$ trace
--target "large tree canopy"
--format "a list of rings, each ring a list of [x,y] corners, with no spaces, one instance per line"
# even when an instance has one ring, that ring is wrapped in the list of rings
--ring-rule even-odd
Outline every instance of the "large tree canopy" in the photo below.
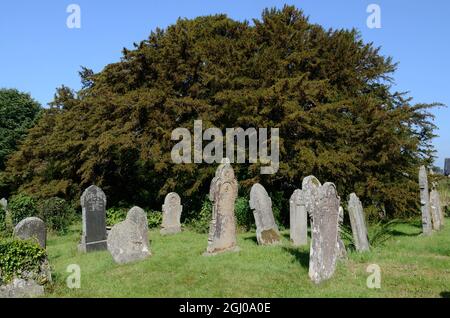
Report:
[[[22,93],[14,89],[0,89],[0,171],[4,169],[7,156],[16,150],[18,144],[25,136],[28,130],[34,124],[35,120],[41,109],[41,105],[31,98],[29,94]]]
[[[356,30],[328,30],[309,22],[302,12],[289,5],[280,10],[264,10],[261,19],[252,23],[233,21],[223,14],[182,20],[164,30],[158,29],[131,50],[124,49],[122,61],[107,66],[98,74],[84,68],[81,73],[83,89],[76,93],[65,87],[58,90],[52,108],[48,110],[8,163],[6,177],[15,189],[44,197],[57,195],[77,199],[81,191],[92,183],[96,183],[106,191],[111,206],[121,202],[149,207],[160,207],[162,196],[172,190],[181,193],[189,214],[207,193],[216,166],[204,164],[173,164],[169,153],[176,142],[171,141],[171,131],[179,126],[192,130],[194,120],[202,119],[205,127],[233,128],[264,127],[280,128],[280,169],[275,175],[261,175],[258,164],[234,165],[242,193],[258,180],[274,195],[280,191],[286,199],[300,186],[303,177],[313,174],[321,180],[335,182],[344,201],[349,193],[356,192],[373,213],[394,216],[415,213],[418,199],[416,175],[418,165],[430,160],[433,149],[430,143],[434,129],[428,109],[434,105],[411,105],[408,97],[403,94],[391,92],[392,77],[395,67],[390,58],[383,57],[373,45],[364,43]]]

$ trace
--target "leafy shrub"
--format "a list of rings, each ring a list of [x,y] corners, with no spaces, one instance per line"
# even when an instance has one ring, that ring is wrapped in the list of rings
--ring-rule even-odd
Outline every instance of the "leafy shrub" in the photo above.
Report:
[[[6,211],[0,205],[0,234],[6,230]]]
[[[240,197],[236,200],[235,207],[235,212],[237,224],[242,227],[246,230],[250,230],[255,223],[254,220],[253,212],[251,210],[249,205],[249,201],[248,197]]]
[[[46,251],[37,244],[31,241],[7,239],[8,240],[0,240],[0,271],[1,275],[0,280],[0,284],[7,283],[13,278],[16,277],[21,278],[24,272],[38,272],[42,263],[46,258]]]
[[[18,224],[20,221],[28,217],[38,216],[39,214],[37,207],[36,201],[31,197],[27,195],[23,194],[19,194],[13,197],[12,197],[11,201],[8,205],[8,209],[10,213],[12,221],[14,225]]]
[[[203,201],[202,206],[199,213],[198,212],[197,218],[191,221],[190,226],[193,230],[199,233],[208,233],[209,231],[209,227],[212,215],[212,205],[211,201],[207,198],[206,197]]]
[[[162,223],[162,212],[149,210],[147,213],[148,224],[149,228],[155,228],[159,227]]]
[[[106,212],[106,220],[107,226],[113,226],[125,220],[127,213],[127,209],[123,208],[120,208],[115,207],[108,209]]]
[[[75,216],[75,211],[73,207],[65,200],[57,197],[54,197],[43,201],[38,204],[39,216],[46,224],[47,228],[59,233],[66,233],[69,227],[73,221]]]

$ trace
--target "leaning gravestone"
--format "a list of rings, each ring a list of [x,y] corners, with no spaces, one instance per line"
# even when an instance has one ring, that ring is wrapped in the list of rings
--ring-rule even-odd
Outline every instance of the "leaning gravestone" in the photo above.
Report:
[[[438,191],[435,189],[433,189],[430,194],[430,208],[432,219],[433,229],[436,230],[440,230],[443,224],[442,214],[442,210],[440,201],[440,197]]]
[[[368,251],[370,249],[369,244],[367,230],[363,208],[361,202],[355,193],[351,193],[348,204],[348,208],[352,230],[353,238],[355,245],[356,250],[360,252]]]
[[[45,223],[40,219],[36,217],[30,217],[23,220],[16,225],[14,229],[14,236],[19,238],[23,240],[33,240],[37,242],[41,247],[45,249],[46,247],[47,231]]]
[[[432,222],[430,212],[429,191],[427,173],[425,166],[421,166],[419,172],[419,178],[420,196],[420,200],[422,216],[422,220],[423,234],[426,235],[431,235],[432,231]]]
[[[119,264],[124,264],[141,260],[151,256],[148,237],[148,223],[146,214],[140,207],[133,207],[128,213],[125,221],[122,222],[113,226],[108,236],[107,242],[108,250],[111,254],[115,262]]]
[[[226,161],[217,168],[215,176],[211,182],[210,191],[210,199],[213,203],[212,208],[212,219],[210,225],[207,252],[203,255],[212,255],[227,251],[237,251],[238,249],[236,241],[236,223],[234,211],[235,205],[235,201],[237,197],[238,187],[237,181],[235,178],[233,169],[228,161]]]
[[[252,186],[250,193],[250,198],[249,203],[250,207],[253,211],[254,216],[257,229],[256,228],[256,233],[258,244],[263,245],[269,245],[276,244],[280,243],[280,234],[273,215],[272,206],[272,201],[264,187],[261,184],[257,183]]]
[[[309,276],[314,283],[319,283],[332,277],[336,268],[336,263],[339,256],[338,242],[339,234],[339,217],[340,199],[338,195],[334,184],[330,183],[326,183],[317,189],[316,204],[312,204],[312,236],[310,253]]]
[[[163,235],[174,234],[181,232],[181,224],[180,219],[183,207],[181,204],[181,198],[177,193],[173,192],[168,194],[165,198],[164,204],[162,207],[163,215],[162,228],[159,232]]]
[[[82,216],[83,229],[82,238],[80,246],[80,250],[84,252],[98,251],[107,249],[106,235],[106,196],[100,188],[94,185],[93,185],[85,190],[81,198]]]
[[[304,196],[304,192],[300,189],[295,190],[290,199],[290,238],[294,246],[302,246],[307,245],[307,213],[305,200]]]

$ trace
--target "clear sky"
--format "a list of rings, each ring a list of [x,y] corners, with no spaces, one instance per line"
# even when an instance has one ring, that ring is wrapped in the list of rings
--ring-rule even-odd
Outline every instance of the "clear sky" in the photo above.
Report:
[[[2,0],[0,4],[0,87],[15,88],[29,93],[45,106],[53,97],[55,88],[63,84],[75,89],[80,87],[78,72],[81,66],[86,66],[97,72],[109,63],[119,61],[123,47],[132,48],[132,43],[144,40],[155,27],[165,27],[175,22],[178,17],[192,17],[225,12],[229,17],[239,20],[249,20],[259,17],[265,7],[282,7],[285,3],[295,5],[309,15],[312,22],[334,28],[358,28],[364,40],[382,47],[382,54],[392,56],[399,66],[395,79],[398,90],[409,91],[415,102],[441,102],[450,106],[450,17],[450,0],[312,0],[283,1],[269,0],[165,0],[161,1],[143,0]],[[438,152],[437,165],[442,167],[445,157],[450,157],[450,107],[434,110],[439,137],[434,142]],[[81,9],[81,29],[69,29],[65,23],[69,14],[65,11],[70,4],[78,4]],[[365,21],[369,15],[366,11],[369,4],[378,4],[381,9],[381,29],[369,29]]]

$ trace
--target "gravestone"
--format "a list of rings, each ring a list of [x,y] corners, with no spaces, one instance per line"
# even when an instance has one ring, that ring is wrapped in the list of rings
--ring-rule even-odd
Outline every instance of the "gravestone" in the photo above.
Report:
[[[450,158],[446,158],[445,160],[444,173],[445,176],[450,176]]]
[[[5,211],[7,211],[7,207],[8,203],[6,199],[4,198],[3,197],[0,201],[0,208],[1,208]]]
[[[317,284],[332,277],[336,268],[336,264],[339,254],[338,244],[339,230],[339,215],[340,199],[338,195],[334,184],[330,183],[326,183],[317,189],[316,204],[312,204],[312,233],[309,268],[309,276],[313,282]]]
[[[80,248],[81,251],[86,252],[106,250],[107,246],[106,237],[107,237],[106,226],[106,196],[100,188],[94,185],[93,185],[86,189],[81,197],[82,217],[83,230]]]
[[[108,236],[107,242],[108,250],[111,254],[115,262],[119,264],[125,264],[145,259],[151,255],[148,237],[148,222],[146,214],[140,207],[134,207],[129,211],[125,220],[113,226]]]
[[[30,217],[23,220],[16,225],[14,229],[14,236],[23,240],[33,240],[37,243],[43,248],[45,249],[46,247],[47,231],[45,223],[40,219],[36,217]]]
[[[256,228],[256,233],[258,244],[263,245],[269,245],[276,244],[280,243],[280,234],[273,215],[272,206],[272,201],[264,187],[261,184],[257,183],[252,186],[250,193],[250,198],[249,203],[250,207],[253,211],[254,216],[257,229]]]
[[[181,224],[180,219],[183,207],[181,204],[181,198],[177,193],[173,192],[168,194],[165,198],[164,204],[162,207],[163,215],[162,228],[159,232],[163,235],[174,234],[181,232]]]
[[[308,234],[307,223],[307,212],[304,194],[303,190],[295,190],[290,199],[290,239],[294,246],[302,246],[307,245],[307,238]]]
[[[338,258],[341,259],[346,259],[347,257],[347,251],[345,247],[345,245],[342,239],[341,238],[341,229],[343,225],[344,219],[344,210],[341,205],[339,208],[339,213],[338,232],[338,238],[337,242]]]
[[[425,166],[421,166],[419,172],[420,199],[422,218],[422,226],[424,235],[431,235],[432,231],[432,222],[430,213],[429,192],[427,173]]]
[[[303,179],[302,186],[302,190],[304,193],[305,205],[307,212],[309,214],[311,221],[312,219],[312,213],[313,209],[317,204],[317,200],[318,190],[321,186],[320,182],[316,177],[312,176],[308,176]]]
[[[351,193],[348,204],[348,208],[352,230],[353,238],[355,245],[356,250],[360,252],[368,251],[370,249],[369,245],[367,229],[365,219],[363,208],[361,202],[355,193]]]
[[[433,189],[430,194],[430,208],[432,219],[433,229],[436,230],[440,230],[443,224],[442,211],[440,200],[439,192],[435,189]]]
[[[217,168],[215,176],[211,183],[209,197],[212,202],[212,219],[210,225],[207,249],[205,255],[214,255],[218,253],[229,251],[238,251],[236,236],[236,223],[234,210],[235,206],[235,201],[237,197],[238,187],[237,181],[235,177],[233,169],[228,161],[226,161]]]

